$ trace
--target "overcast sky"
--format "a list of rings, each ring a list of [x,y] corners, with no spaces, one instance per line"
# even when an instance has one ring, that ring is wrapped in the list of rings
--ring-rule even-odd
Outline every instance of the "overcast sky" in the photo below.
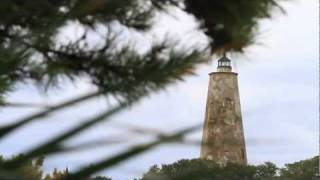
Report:
[[[272,21],[262,21],[258,41],[263,44],[251,46],[243,56],[230,57],[234,63],[234,68],[239,74],[239,86],[248,160],[250,164],[258,164],[267,161],[275,162],[278,166],[315,156],[318,151],[318,90],[319,31],[318,2],[311,0],[297,1],[282,3],[287,12],[286,16],[276,13]],[[54,167],[62,169],[68,166],[71,170],[87,163],[92,163],[100,158],[114,154],[123,150],[131,144],[149,140],[151,136],[128,134],[126,127],[136,126],[149,128],[169,133],[196,124],[203,123],[208,82],[208,74],[216,69],[216,63],[200,66],[197,71],[197,76],[189,77],[183,82],[170,86],[167,90],[152,95],[130,109],[113,118],[111,122],[100,124],[70,143],[81,142],[87,140],[116,138],[125,139],[128,143],[116,146],[99,148],[89,151],[50,157],[45,160],[45,171],[52,171]],[[7,157],[20,152],[80,122],[79,118],[89,117],[96,112],[102,111],[108,104],[105,99],[99,99],[52,116],[46,121],[34,123],[6,139],[0,142],[0,153]],[[153,164],[171,163],[182,158],[198,158],[200,153],[200,145],[172,145],[161,146],[145,154],[134,158],[124,164],[120,165],[113,169],[101,173],[120,180],[132,179],[140,176]],[[9,100],[15,102],[41,102],[50,103],[88,91],[93,88],[84,82],[75,86],[66,86],[63,91],[57,90],[44,95],[32,86],[17,86],[17,91],[9,96]],[[177,37],[183,37],[188,40],[184,43],[200,42],[203,37],[192,30],[195,26],[190,17],[184,16],[177,12],[177,18],[167,17],[161,19],[155,32],[158,36],[168,31]],[[4,123],[26,114],[29,114],[32,110],[7,109],[1,109],[0,116]],[[191,135],[189,139],[201,140],[202,129]]]

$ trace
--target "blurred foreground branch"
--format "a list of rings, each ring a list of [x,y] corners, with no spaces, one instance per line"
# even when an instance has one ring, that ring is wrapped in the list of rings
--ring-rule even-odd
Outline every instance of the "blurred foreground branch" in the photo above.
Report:
[[[36,85],[47,90],[60,85],[67,81],[76,82],[85,79],[97,90],[47,108],[31,115],[14,120],[12,124],[0,127],[0,140],[4,139],[11,133],[39,119],[44,119],[53,113],[61,113],[63,109],[73,107],[79,103],[85,102],[98,96],[112,97],[117,100],[118,105],[108,108],[103,112],[85,120],[82,124],[77,125],[38,146],[33,147],[22,155],[16,158],[4,160],[0,163],[0,175],[13,174],[26,163],[30,163],[30,159],[37,158],[66,151],[64,144],[67,140],[79,134],[93,126],[104,121],[110,121],[111,117],[130,106],[135,104],[142,98],[148,96],[182,80],[187,76],[194,75],[198,65],[209,62],[212,55],[227,52],[238,52],[243,53],[245,48],[254,42],[258,27],[258,20],[270,18],[273,10],[280,9],[276,0],[227,0],[223,1],[217,0],[165,0],[161,1],[149,0],[76,0],[72,1],[64,0],[43,0],[23,1],[1,0],[0,6],[0,104],[5,107],[7,94],[15,90],[16,85],[23,83]],[[202,47],[185,47],[178,43],[186,39],[178,39],[176,44],[173,38],[149,39],[159,12],[169,12],[173,8],[178,8],[186,14],[194,17],[199,25],[198,29],[205,35],[209,43]],[[150,143],[136,146],[129,150],[109,158],[103,159],[94,165],[86,167],[70,174],[69,179],[81,179],[105,168],[111,167],[132,157],[142,153],[162,143],[179,140],[187,133],[196,129],[193,127],[176,133],[170,136],[162,136],[158,134],[159,139]],[[151,44],[145,49],[133,44],[138,44],[137,36],[141,36],[142,44]]]

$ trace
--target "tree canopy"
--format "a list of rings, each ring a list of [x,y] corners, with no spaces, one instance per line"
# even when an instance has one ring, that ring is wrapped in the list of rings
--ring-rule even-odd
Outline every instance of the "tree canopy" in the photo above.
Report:
[[[15,169],[15,177],[9,178],[8,179],[13,180],[13,179],[18,180],[22,179],[25,180],[63,180],[67,177],[69,173],[68,168],[62,171],[57,170],[59,169],[54,168],[54,170],[50,173],[45,173],[43,170],[43,166],[45,158],[43,157],[39,157],[41,158],[29,159],[18,168]],[[103,176],[96,176],[94,177],[89,177],[82,179],[85,180],[111,180],[113,179]],[[5,159],[1,156],[0,156],[0,162],[1,164],[4,160]],[[12,157],[14,159],[18,158],[23,155],[20,155]],[[0,179],[5,180],[7,180],[3,178],[2,178]]]
[[[180,160],[171,164],[164,164],[159,167],[156,165],[152,166],[147,173],[146,172],[140,180],[183,180],[187,179],[198,180],[265,180],[311,180],[316,177],[317,173],[318,161],[318,155],[316,157],[298,162],[287,164],[282,168],[277,167],[276,165],[270,162],[267,162],[261,165],[253,166],[255,165],[248,165],[228,164],[224,167],[220,166],[213,161],[207,160],[198,159],[186,160]]]
[[[135,178],[138,180],[184,180],[188,179],[197,180],[275,180],[312,180],[316,178],[318,173],[318,156],[297,162],[286,164],[285,167],[280,168],[271,162],[267,162],[263,164],[254,166],[255,165],[248,165],[228,164],[224,167],[222,167],[210,160],[194,159],[189,160],[187,159],[180,160],[171,164],[164,164],[160,166],[154,165],[144,174],[142,178]],[[69,174],[68,168],[62,171],[57,170],[56,168],[50,173],[44,173],[42,167],[43,169],[44,158],[43,157],[32,160],[30,159],[16,170],[17,177],[23,177],[24,180],[63,180],[67,178]],[[84,180],[112,180],[111,178],[103,176],[96,176],[92,177],[83,177]],[[0,155],[0,162],[5,161]],[[19,158],[20,155],[12,158]]]

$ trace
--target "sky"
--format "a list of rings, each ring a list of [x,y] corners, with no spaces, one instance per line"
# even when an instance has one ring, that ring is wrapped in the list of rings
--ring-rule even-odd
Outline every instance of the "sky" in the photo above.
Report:
[[[287,13],[283,15],[276,12],[272,20],[261,21],[258,39],[259,44],[251,46],[243,55],[232,56],[234,70],[238,73],[239,88],[248,159],[249,164],[260,164],[267,161],[275,162],[278,166],[316,156],[318,151],[319,123],[319,90],[318,86],[319,78],[319,2],[311,0],[297,0],[282,3]],[[61,169],[67,167],[75,169],[104,157],[120,152],[134,144],[147,142],[153,139],[151,135],[132,133],[129,128],[136,127],[147,127],[153,131],[171,133],[177,130],[204,122],[204,115],[208,84],[208,74],[216,69],[216,64],[212,63],[198,67],[196,76],[189,77],[184,81],[170,86],[164,91],[158,92],[143,100],[133,107],[116,116],[109,122],[101,123],[68,143],[70,144],[105,139],[110,139],[124,141],[124,143],[100,147],[89,151],[79,152],[47,157],[44,166],[46,172],[52,171],[55,167]],[[42,142],[58,133],[67,129],[109,106],[113,101],[104,98],[100,98],[59,113],[55,113],[46,120],[36,122],[22,129],[0,142],[0,154],[9,157]],[[152,165],[157,164],[171,163],[181,159],[187,159],[198,158],[200,154],[200,144],[165,144],[114,168],[100,173],[120,180],[127,180],[139,177]],[[94,88],[84,81],[74,85],[66,84],[62,91],[58,89],[51,91],[47,94],[42,93],[35,87],[27,85],[19,85],[14,92],[8,96],[9,101],[16,102],[33,102],[49,104],[90,91]],[[191,18],[177,11],[173,16],[159,18],[154,34],[161,36],[168,32],[177,37],[184,37],[186,45],[204,41],[204,37],[200,34],[193,30],[196,25]],[[36,111],[32,108],[24,109],[5,108],[0,110],[0,117],[3,123],[7,123],[11,120]],[[200,141],[202,133],[200,128],[198,131],[189,135],[188,139]]]

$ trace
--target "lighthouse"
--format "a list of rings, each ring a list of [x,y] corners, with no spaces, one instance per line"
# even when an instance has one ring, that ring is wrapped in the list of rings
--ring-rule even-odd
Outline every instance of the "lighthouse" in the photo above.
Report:
[[[239,95],[237,73],[232,72],[231,60],[225,55],[220,59],[218,61],[217,71],[209,74],[209,82],[206,106],[205,119],[203,130],[203,133],[200,158],[205,159],[212,160],[222,166],[226,165],[229,162],[246,165],[247,162],[245,142],[240,103],[240,99]]]

